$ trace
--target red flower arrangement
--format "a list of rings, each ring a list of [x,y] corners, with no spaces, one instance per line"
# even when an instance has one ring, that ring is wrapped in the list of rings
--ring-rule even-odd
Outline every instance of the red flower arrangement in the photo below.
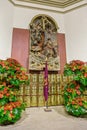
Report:
[[[87,114],[87,101],[84,97],[83,94],[86,88],[87,84],[87,67],[83,61],[78,60],[74,60],[72,61],[68,64],[65,65],[64,70],[64,75],[67,76],[73,76],[73,81],[71,81],[65,86],[64,91],[64,99],[66,111],[67,111],[71,114],[75,116],[80,116],[86,114]]]
[[[14,123],[18,120],[19,120],[21,116],[22,110],[25,110],[25,103],[20,103],[22,102],[18,101],[16,95],[14,91],[15,89],[19,89],[20,85],[23,84],[29,84],[29,80],[28,76],[26,72],[26,69],[22,67],[20,63],[14,59],[10,58],[6,60],[0,60],[0,124],[5,124]]]

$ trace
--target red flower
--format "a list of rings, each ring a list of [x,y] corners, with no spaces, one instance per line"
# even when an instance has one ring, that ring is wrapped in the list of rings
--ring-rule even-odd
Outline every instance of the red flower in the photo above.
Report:
[[[72,101],[72,105],[75,105],[77,103],[74,101]]]
[[[83,105],[82,102],[77,103],[81,106]]]
[[[0,98],[3,98],[3,95],[4,94],[0,93]]]
[[[80,86],[79,83],[76,87],[77,91],[80,87]]]
[[[78,90],[76,90],[76,93],[79,95],[81,95],[81,92]]]
[[[2,85],[5,86],[6,86],[6,82],[3,82]]]
[[[87,72],[85,72],[84,75],[85,78],[87,78]]]

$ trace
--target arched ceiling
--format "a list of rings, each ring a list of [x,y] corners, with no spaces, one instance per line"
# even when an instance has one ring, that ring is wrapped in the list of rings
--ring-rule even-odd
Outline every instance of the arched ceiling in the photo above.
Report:
[[[33,8],[36,8],[48,10],[52,10],[57,12],[57,11],[61,13],[67,13],[65,12],[69,11],[73,9],[77,9],[75,8],[81,7],[87,5],[87,0],[8,0],[11,2],[16,6],[21,6]]]

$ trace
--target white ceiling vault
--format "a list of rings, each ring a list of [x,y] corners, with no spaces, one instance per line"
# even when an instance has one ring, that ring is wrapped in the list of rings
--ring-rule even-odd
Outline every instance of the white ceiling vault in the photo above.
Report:
[[[68,12],[77,8],[79,8],[83,6],[87,6],[87,0],[9,0],[13,5],[14,3],[14,6],[29,7],[30,8],[39,9],[43,10],[54,11],[62,13],[64,13]]]

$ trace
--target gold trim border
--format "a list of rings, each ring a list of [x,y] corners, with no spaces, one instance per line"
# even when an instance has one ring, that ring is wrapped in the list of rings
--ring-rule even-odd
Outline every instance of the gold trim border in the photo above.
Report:
[[[61,11],[52,9],[48,9],[44,8],[36,7],[23,5],[14,3],[12,0],[7,0],[10,2],[15,6],[17,7],[24,8],[28,8],[36,10],[40,10],[45,11],[57,13],[65,14],[69,12],[83,7],[87,6],[87,3],[85,3],[76,7],[74,7],[70,9],[64,10],[66,11]]]
[[[45,0],[41,1],[43,0],[15,0],[17,1],[30,3],[43,5],[48,6],[60,8],[64,8],[75,4],[82,1],[84,0],[68,0],[65,2],[59,2],[55,1],[55,2],[52,0],[51,1]]]

